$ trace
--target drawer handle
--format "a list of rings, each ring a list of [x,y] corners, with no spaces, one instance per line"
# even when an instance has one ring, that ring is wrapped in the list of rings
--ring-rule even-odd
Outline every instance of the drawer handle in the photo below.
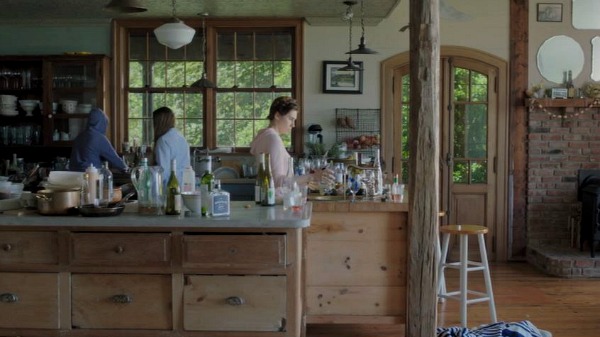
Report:
[[[4,294],[0,294],[0,301],[6,303],[14,303],[19,301],[19,299],[17,295],[16,294],[8,293],[2,293]]]
[[[3,250],[7,252],[11,251],[13,247],[11,246],[13,245],[6,243],[8,244],[3,244],[2,247]]]
[[[229,305],[236,306],[242,305],[245,304],[245,300],[242,298],[238,296],[231,296],[226,299],[226,301]]]
[[[124,252],[124,247],[120,245],[116,247],[115,247],[114,251],[116,252],[114,253],[121,254]]]
[[[129,295],[123,294],[119,294],[112,296],[112,301],[115,303],[125,304],[134,302],[133,301],[133,297]]]

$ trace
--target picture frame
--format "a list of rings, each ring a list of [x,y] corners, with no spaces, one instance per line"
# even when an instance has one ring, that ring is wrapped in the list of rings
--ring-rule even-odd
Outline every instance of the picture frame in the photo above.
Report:
[[[564,99],[568,98],[568,89],[566,88],[552,88],[551,91],[551,98],[554,99]]]
[[[340,68],[344,67],[349,63],[346,61],[323,61],[323,93],[357,94],[362,94],[363,88],[363,71],[339,71]],[[363,67],[363,61],[354,61],[355,64],[361,68]]]
[[[563,4],[559,3],[537,3],[537,22],[562,22],[563,10]]]

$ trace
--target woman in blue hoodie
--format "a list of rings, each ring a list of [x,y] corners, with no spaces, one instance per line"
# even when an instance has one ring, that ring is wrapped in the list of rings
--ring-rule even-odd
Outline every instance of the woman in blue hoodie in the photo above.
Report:
[[[124,161],[120,158],[108,139],[105,134],[108,124],[108,118],[104,112],[98,108],[93,108],[89,115],[86,129],[82,132],[74,139],[71,154],[69,168],[72,171],[77,171],[84,172],[90,164],[99,169],[104,161],[108,161],[111,169],[126,172],[128,168]]]

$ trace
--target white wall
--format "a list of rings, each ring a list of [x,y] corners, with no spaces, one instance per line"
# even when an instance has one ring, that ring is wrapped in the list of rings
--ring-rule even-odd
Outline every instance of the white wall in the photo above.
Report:
[[[363,95],[335,94],[322,94],[322,61],[328,60],[347,61],[348,41],[348,26],[330,27],[305,25],[304,48],[304,100],[302,108],[305,129],[311,124],[320,124],[324,130],[324,142],[328,147],[335,143],[335,108],[380,108],[380,62],[390,57],[409,50],[409,30],[399,32],[400,28],[409,23],[409,1],[403,0],[392,13],[377,26],[366,26],[365,33],[367,46],[378,51],[378,55],[354,55],[354,61],[364,61],[363,84]],[[450,9],[444,10],[440,6],[441,17],[440,36],[442,45],[462,46],[485,51],[503,59],[508,59],[509,51],[509,0],[444,0],[446,4],[469,15],[470,19],[463,21],[458,21],[459,16]],[[354,20],[352,49],[357,48],[360,35],[359,20]]]

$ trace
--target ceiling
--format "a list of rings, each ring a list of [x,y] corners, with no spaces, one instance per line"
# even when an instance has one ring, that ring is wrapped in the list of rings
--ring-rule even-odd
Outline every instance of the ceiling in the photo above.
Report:
[[[203,13],[208,13],[209,17],[228,17],[305,18],[310,25],[345,25],[341,15],[347,10],[343,0],[176,0],[176,16],[183,19],[193,17],[198,17]],[[1,24],[22,23],[26,24],[37,23],[102,22],[117,18],[168,18],[172,16],[172,1],[166,0],[138,0],[149,10],[143,13],[127,14],[121,14],[105,10],[104,6],[111,0],[1,0],[0,20]],[[388,16],[401,0],[364,0],[364,9],[365,25],[377,25],[380,21]],[[356,20],[360,14],[360,0],[353,8]]]

